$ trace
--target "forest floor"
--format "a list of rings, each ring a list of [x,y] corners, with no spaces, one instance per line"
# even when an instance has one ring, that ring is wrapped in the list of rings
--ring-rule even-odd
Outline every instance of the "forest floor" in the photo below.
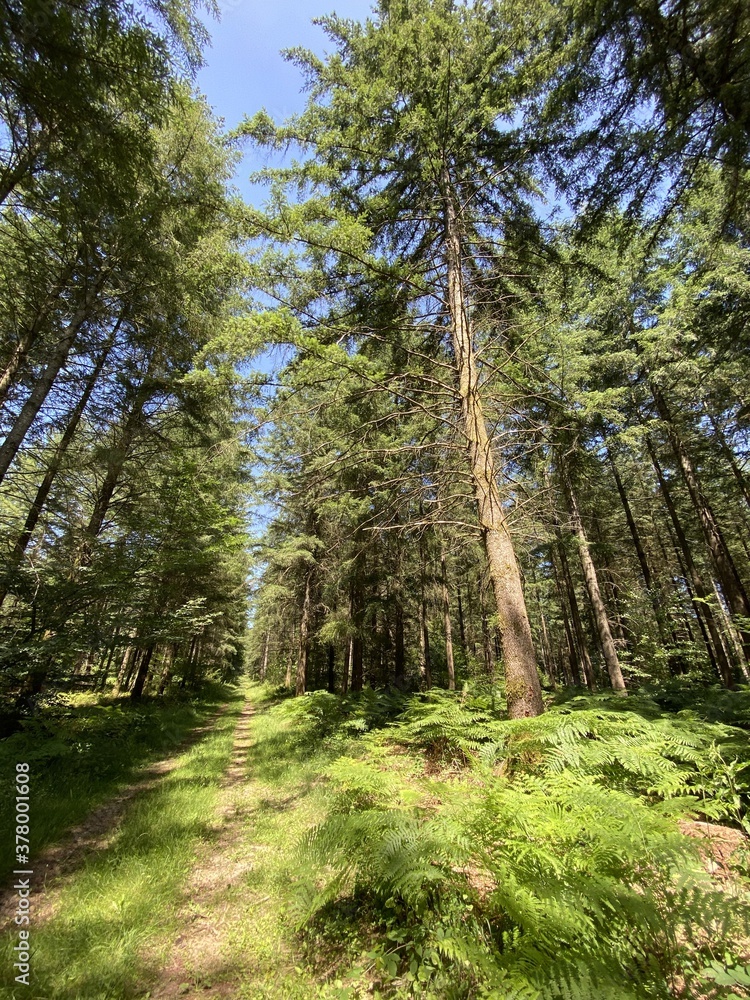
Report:
[[[449,987],[440,979],[438,957],[427,958],[428,948],[408,942],[400,924],[380,921],[367,900],[348,899],[305,923],[311,892],[321,887],[330,872],[313,877],[305,897],[300,845],[330,814],[335,798],[331,776],[344,760],[354,768],[338,781],[348,788],[364,780],[370,806],[381,795],[394,801],[429,785],[429,816],[450,800],[450,783],[477,784],[454,756],[388,744],[367,750],[368,773],[357,771],[352,757],[363,730],[382,731],[386,721],[375,698],[359,717],[332,717],[330,696],[309,699],[301,706],[278,700],[270,690],[251,685],[219,711],[212,710],[168,758],[143,763],[137,777],[99,804],[66,835],[36,853],[31,915],[31,986],[15,984],[12,971],[13,949],[19,938],[5,901],[0,996],[20,1000],[162,1000],[197,997],[239,1000],[348,1000],[397,994],[447,999],[454,996],[532,996],[518,992],[466,992],[466,981]],[[748,881],[739,859],[748,841],[736,826],[682,818],[681,831],[700,846],[697,857],[723,896],[746,897]],[[709,975],[710,989],[687,988],[680,976],[673,977],[668,995],[691,997],[746,996],[736,958]],[[453,867],[482,900],[497,884],[496,875],[472,864]],[[372,775],[384,775],[380,791],[372,786]],[[716,983],[723,970],[730,977],[723,986]],[[401,962],[409,946],[412,964]],[[591,995],[631,997],[631,993]]]
[[[10,877],[0,904],[1,953],[0,996],[21,1000],[122,1000],[141,998],[203,997],[272,998],[280,1000],[342,996],[337,985],[321,986],[316,976],[296,966],[292,920],[286,907],[290,860],[295,842],[324,812],[316,769],[284,754],[283,735],[275,724],[268,728],[263,697],[257,688],[247,700],[235,700],[196,729],[175,754],[144,767],[137,779],[100,804],[55,843],[44,848],[31,860],[34,871],[31,911],[31,986],[14,984],[12,951],[19,938],[12,920],[15,898]]]

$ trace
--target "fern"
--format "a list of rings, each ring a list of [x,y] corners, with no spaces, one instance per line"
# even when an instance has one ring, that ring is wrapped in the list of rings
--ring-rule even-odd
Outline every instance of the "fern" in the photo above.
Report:
[[[300,747],[324,745],[333,761],[325,771],[333,789],[330,815],[309,834],[300,852],[299,924],[323,920],[343,900],[356,910],[363,905],[383,941],[375,950],[381,975],[398,993],[450,1000],[562,1000],[668,998],[673,977],[710,984],[734,975],[739,964],[710,965],[750,923],[747,903],[715,890],[702,868],[693,842],[678,833],[673,818],[691,812],[747,824],[747,735],[722,721],[706,722],[690,711],[668,716],[652,698],[630,697],[627,705],[607,695],[574,699],[536,719],[507,720],[488,701],[439,691],[406,698],[366,692],[340,700],[321,692],[282,706],[293,725],[289,735]],[[425,761],[449,763],[439,781],[426,777]],[[719,951],[706,951],[708,937]]]
[[[430,981],[454,974],[470,953],[474,977],[486,996],[514,996],[558,1000],[569,997],[668,997],[666,983],[679,961],[678,941],[687,941],[693,920],[725,937],[735,928],[750,925],[746,908],[704,884],[691,842],[679,834],[668,819],[628,793],[603,787],[593,776],[556,768],[515,781],[485,773],[482,784],[419,782],[380,770],[375,764],[346,757],[327,770],[338,789],[338,802],[329,817],[309,835],[302,851],[302,866],[309,872],[299,921],[309,920],[339,894],[369,894],[382,913],[394,908],[413,948],[417,939],[434,955],[429,973],[416,966]],[[430,807],[438,790],[442,807]]]

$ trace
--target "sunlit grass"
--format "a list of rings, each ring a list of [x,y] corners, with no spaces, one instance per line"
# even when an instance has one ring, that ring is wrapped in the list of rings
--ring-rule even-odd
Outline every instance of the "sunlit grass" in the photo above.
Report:
[[[0,853],[0,879],[15,867],[10,849],[13,831],[12,797],[15,793],[13,779],[17,762],[29,763],[30,770],[30,835],[32,859],[45,845],[57,842],[63,833],[84,819],[92,809],[138,778],[143,767],[173,753],[190,732],[215,713],[222,704],[241,695],[217,684],[202,691],[200,698],[146,699],[138,705],[125,696],[116,700],[88,695],[77,695],[51,707],[40,716],[27,720],[22,731],[0,742],[0,843],[9,847]]]
[[[249,744],[243,774],[227,771],[238,702],[180,760],[180,765],[132,801],[109,846],[95,852],[58,893],[53,917],[33,924],[32,987],[12,988],[10,948],[3,955],[4,998],[36,1000],[145,1000],[169,985],[169,995],[201,996],[209,988],[232,1000],[347,1000],[408,994],[406,982],[384,970],[380,952],[393,946],[384,939],[385,932],[401,933],[395,914],[379,912],[371,892],[344,893],[303,924],[313,870],[300,854],[309,834],[341,806],[341,789],[326,776],[340,757],[349,768],[371,767],[407,784],[435,782],[435,768],[461,799],[463,782],[478,795],[479,775],[444,747],[437,756],[426,745],[433,733],[419,712],[413,719],[399,699],[370,692],[346,702],[323,695],[287,700],[269,688],[249,684],[246,694],[256,709],[249,723]],[[598,725],[611,722],[605,705],[590,698],[583,705],[566,705],[559,719],[575,722],[579,708],[598,706]],[[413,700],[410,711],[439,710],[448,696]],[[453,732],[441,714],[440,747]],[[471,737],[466,720],[456,721],[456,734]],[[551,712],[537,727],[556,723]],[[329,877],[327,863],[314,879]],[[436,819],[435,800],[428,816]]]
[[[232,976],[236,1000],[331,1000],[357,996],[357,992],[345,993],[337,984],[337,972],[329,980],[307,962],[296,926],[297,857],[300,840],[326,816],[331,801],[327,783],[321,779],[321,770],[330,760],[333,752],[322,745],[312,750],[295,740],[295,723],[285,714],[283,702],[264,706],[261,700],[270,698],[268,690],[255,686],[250,696],[259,706],[251,728],[253,743],[248,754],[247,781],[239,790],[236,803],[242,818],[242,845],[237,849],[253,860],[250,870],[243,877],[242,886],[230,892],[241,911],[230,929],[223,946],[226,960],[234,965]]]
[[[4,996],[29,1000],[121,1000],[148,995],[148,984],[157,976],[169,940],[177,930],[176,911],[180,889],[193,863],[196,843],[210,837],[219,787],[228,763],[240,702],[235,701],[213,729],[182,755],[179,765],[132,801],[109,846],[90,855],[81,868],[67,879],[54,900],[54,913],[50,918],[36,922],[32,912],[32,986],[13,986],[10,951],[17,935],[5,937],[0,974]],[[146,946],[156,939],[165,943],[163,953]]]

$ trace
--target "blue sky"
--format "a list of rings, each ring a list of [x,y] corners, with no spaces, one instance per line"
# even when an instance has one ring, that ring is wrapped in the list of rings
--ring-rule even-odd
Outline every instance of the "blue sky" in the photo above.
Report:
[[[276,121],[302,109],[306,96],[301,93],[302,79],[299,69],[283,60],[279,50],[300,45],[322,55],[331,45],[321,28],[311,23],[313,18],[334,12],[342,17],[363,20],[371,13],[372,0],[282,0],[270,3],[259,0],[220,0],[221,20],[207,23],[213,42],[206,52],[206,66],[198,73],[197,86],[205,95],[217,114],[224,119],[227,128],[232,128],[246,115],[251,115],[264,107]],[[252,199],[253,191],[246,181],[247,174],[259,164],[248,155],[237,175],[237,183],[244,196]]]

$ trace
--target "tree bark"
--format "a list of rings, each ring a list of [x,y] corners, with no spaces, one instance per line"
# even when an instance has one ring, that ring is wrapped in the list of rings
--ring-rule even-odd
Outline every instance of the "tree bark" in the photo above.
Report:
[[[140,662],[138,670],[130,695],[131,699],[136,701],[141,699],[148,674],[150,665],[154,650],[154,644],[151,644],[142,656]]]
[[[396,602],[395,609],[394,640],[394,684],[397,689],[401,691],[405,689],[405,648],[404,625],[404,609],[399,595]]]
[[[420,644],[420,662],[419,660],[421,686],[424,691],[430,689],[432,684],[430,647],[427,617],[426,588],[426,559],[423,535],[420,535],[419,545],[420,563],[420,593],[419,616]]]
[[[593,692],[595,688],[593,670],[585,633],[582,622],[574,583],[567,557],[560,530],[556,528],[557,540],[557,550],[570,613],[578,654],[577,658],[584,675],[584,681],[588,689]]]
[[[570,685],[581,686],[581,680],[577,653],[568,611],[568,606],[560,577],[561,575],[552,551],[551,557],[559,605],[561,610],[564,630],[568,652],[568,667],[566,671],[564,657],[562,660],[566,681]]]
[[[750,485],[738,464],[734,452],[721,428],[705,402],[702,407],[708,416],[721,452],[726,461],[730,467],[746,505],[750,508]]]
[[[92,511],[85,533],[86,543],[81,561],[84,565],[90,556],[88,548],[100,533],[113,496],[132,445],[143,419],[143,408],[149,396],[149,378],[147,373],[137,390],[134,400],[123,425],[118,439],[110,453],[107,470]]]
[[[362,691],[364,682],[364,662],[363,658],[364,654],[363,643],[361,636],[357,635],[352,638],[351,649],[351,692],[358,692]]]
[[[332,642],[327,644],[327,689],[329,693],[334,694],[336,689],[335,664],[335,647]]]
[[[577,501],[564,460],[561,464],[561,475],[569,506],[572,527],[578,543],[578,549],[583,575],[612,688],[619,696],[627,694],[624,680],[605,605],[602,598],[595,566],[592,559]]]
[[[710,559],[732,614],[741,619],[750,619],[750,600],[715,515],[702,489],[698,475],[682,439],[677,430],[665,398],[657,386],[651,385],[653,396],[659,414],[666,427],[667,433],[684,481],[700,522]],[[750,629],[740,623],[739,629],[746,658],[750,659]]]
[[[117,697],[125,684],[125,679],[129,671],[131,662],[136,653],[136,647],[131,644],[125,650],[114,686],[112,692],[112,697]]]
[[[36,381],[29,396],[21,409],[0,449],[0,483],[4,479],[10,466],[68,357],[81,327],[89,317],[94,297],[93,289],[87,297],[84,304],[65,328],[49,357],[42,373]]]
[[[728,687],[734,683],[733,673],[710,602],[711,596],[694,562],[690,546],[686,537],[655,450],[650,438],[646,437],[646,443],[657,478],[662,496],[669,515],[689,580],[695,593],[693,599],[699,623],[703,622],[709,634],[714,655],[714,660],[722,682]]]
[[[451,320],[458,392],[480,526],[494,592],[502,641],[508,710],[511,719],[539,715],[544,709],[532,637],[519,569],[499,493],[492,449],[483,410],[473,338],[464,291],[460,232],[453,192],[447,166],[443,170],[442,179],[447,269],[447,300]]]
[[[348,693],[350,684],[351,652],[353,639],[347,639],[344,651],[344,659],[342,675],[342,694],[345,695]]]
[[[489,625],[486,606],[483,594],[483,585],[480,580],[479,585],[480,617],[481,621],[482,643],[482,648],[483,656],[487,678],[493,683],[495,678],[494,663]]]
[[[311,614],[311,572],[306,577],[300,629],[298,655],[295,684],[295,695],[298,696],[305,693],[307,680],[307,673],[309,654],[309,638]]]
[[[167,648],[160,678],[158,692],[159,697],[163,695],[171,678],[173,662],[174,662],[175,651],[174,644],[170,643]]]
[[[357,558],[357,564],[350,588],[350,618],[354,629],[350,645],[350,692],[358,692],[362,690],[364,681],[364,655],[362,635],[364,606],[364,596],[362,592],[362,584],[360,576],[362,569]]]
[[[654,586],[654,578],[630,504],[628,496],[621,478],[612,451],[607,447],[607,455],[621,502],[653,611],[660,642],[666,648],[670,647],[662,618],[662,604],[658,590]],[[674,675],[681,671],[682,665],[679,658],[671,651],[668,656],[670,672]],[[672,629],[671,640],[673,646],[679,645],[677,634]]]
[[[457,581],[456,587],[457,591],[457,607],[459,626],[459,631],[461,646],[465,658],[468,652],[467,647],[465,626],[461,593],[460,582]]]
[[[455,690],[455,671],[452,636],[449,595],[447,580],[446,561],[444,547],[441,545],[441,573],[446,652],[446,661],[448,673],[448,690]]]
[[[633,516],[632,509],[615,461],[611,451],[607,448],[607,456],[626,519],[646,587],[651,592],[653,585],[653,577],[637,525]]]
[[[74,269],[73,265],[68,265],[55,283],[43,302],[38,308],[34,318],[21,333],[19,339],[8,360],[0,378],[0,403],[4,402],[14,382],[15,376],[23,364],[30,350],[36,342],[55,303],[59,298],[72,274]]]
[[[111,347],[111,342],[101,354],[94,369],[87,379],[83,393],[68,418],[65,430],[53,453],[44,476],[29,510],[22,530],[15,543],[9,560],[13,569],[19,565],[31,539],[65,455],[72,440],[106,361]],[[0,607],[7,595],[7,589],[0,592]]]
[[[291,648],[286,651],[286,663],[285,686],[287,689],[291,689],[292,683],[292,659],[295,642],[296,628],[294,624],[292,626],[292,639]]]
[[[268,666],[269,652],[270,632],[266,630],[264,642],[264,647],[260,673],[260,678],[261,682],[265,682]]]

